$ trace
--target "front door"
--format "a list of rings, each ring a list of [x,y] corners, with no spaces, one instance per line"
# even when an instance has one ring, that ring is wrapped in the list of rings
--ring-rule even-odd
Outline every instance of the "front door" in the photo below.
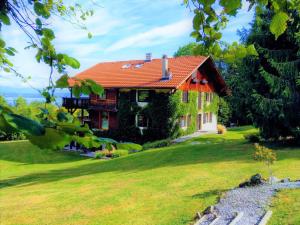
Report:
[[[202,129],[202,114],[198,114],[197,119],[197,129],[200,130]]]

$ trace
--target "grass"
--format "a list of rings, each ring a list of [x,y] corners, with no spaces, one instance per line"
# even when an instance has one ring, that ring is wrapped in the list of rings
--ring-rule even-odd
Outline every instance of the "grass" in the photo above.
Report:
[[[271,219],[269,224],[272,225],[291,225],[300,224],[300,190],[298,189],[296,190],[288,190],[280,191],[278,195],[273,200],[271,210],[273,211],[273,215]]]
[[[216,202],[219,195],[228,189],[234,187],[255,173],[259,172],[267,175],[265,166],[261,163],[252,160],[253,146],[245,142],[243,134],[255,131],[250,127],[245,127],[230,130],[226,135],[209,135],[196,138],[187,142],[159,149],[151,150],[108,161],[103,161],[82,158],[74,154],[41,150],[27,142],[0,143],[0,215],[1,225],[14,224],[56,224],[101,224],[105,225],[116,224],[135,225],[158,224],[167,225],[188,224],[197,212]],[[300,148],[276,149],[278,160],[273,167],[275,175],[279,177],[289,177],[293,179],[299,179],[300,163]],[[284,205],[285,195],[291,199],[300,197],[299,190],[294,192],[280,192],[279,198],[275,200],[274,215],[286,222],[286,213],[294,213],[280,208]],[[299,215],[292,224],[300,224]],[[299,209],[296,203],[295,210]]]

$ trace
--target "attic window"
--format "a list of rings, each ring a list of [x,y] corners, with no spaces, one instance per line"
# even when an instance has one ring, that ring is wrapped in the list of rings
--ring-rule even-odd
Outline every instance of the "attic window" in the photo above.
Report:
[[[131,64],[124,64],[123,66],[122,64],[122,69],[127,69],[131,67]]]
[[[141,63],[139,64],[137,64],[133,67],[138,68],[140,68],[144,65]]]

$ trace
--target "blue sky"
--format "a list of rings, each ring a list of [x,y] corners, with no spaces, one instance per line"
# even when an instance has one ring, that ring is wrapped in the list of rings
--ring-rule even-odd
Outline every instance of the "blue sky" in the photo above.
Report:
[[[70,70],[70,75],[73,75],[101,61],[109,61],[133,59],[144,59],[147,52],[151,52],[154,58],[158,58],[165,54],[172,56],[178,47],[188,43],[194,41],[189,35],[192,30],[192,23],[193,13],[182,4],[183,0],[102,0],[98,1],[99,7],[94,7],[95,15],[87,20],[87,26],[89,30],[93,35],[92,39],[87,39],[87,32],[79,29],[64,21],[57,19],[53,19],[51,26],[55,27],[56,36],[55,43],[57,51],[66,53],[78,59],[81,63],[81,67],[78,71]],[[7,45],[14,47],[18,50],[18,54],[12,59],[18,71],[21,71],[25,75],[29,75],[33,78],[28,83],[37,88],[41,88],[47,85],[46,79],[49,73],[49,68],[42,64],[38,64],[34,58],[35,52],[30,50],[24,50],[27,41],[22,32],[15,25],[2,28],[2,36],[7,41]],[[245,3],[239,14],[231,19],[223,33],[223,40],[227,42],[238,41],[237,30],[247,26],[253,17],[253,12],[247,12],[248,5]],[[28,85],[22,82],[14,76],[0,72],[0,93],[18,88],[27,89]]]

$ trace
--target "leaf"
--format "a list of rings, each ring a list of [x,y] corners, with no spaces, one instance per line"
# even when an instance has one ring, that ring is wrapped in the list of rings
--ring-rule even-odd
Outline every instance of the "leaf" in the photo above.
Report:
[[[90,31],[88,34],[88,38],[91,39],[92,37],[92,33]]]
[[[84,81],[89,84],[93,93],[96,94],[100,95],[102,94],[104,90],[102,86],[98,84],[94,81],[90,79],[88,79],[84,80]]]
[[[40,19],[38,18],[35,20],[37,27],[41,29],[42,25],[42,23]]]
[[[48,28],[43,28],[42,31],[43,35],[49,39],[49,40],[53,40],[55,37],[53,30],[52,30]]]
[[[0,47],[3,48],[4,48],[6,44],[5,41],[3,41],[0,37]]]
[[[196,13],[193,19],[193,26],[194,30],[199,30],[201,25],[202,24],[203,24],[205,18],[203,12],[196,11]]]
[[[76,98],[79,98],[81,93],[81,89],[80,86],[76,85],[75,84],[72,88],[72,92]]]
[[[68,65],[75,69],[76,69],[80,68],[80,64],[79,61],[78,62],[75,58],[71,57],[67,56],[69,55],[64,54],[63,57],[63,59],[66,65]]]
[[[0,19],[2,22],[2,23],[6,25],[10,25],[11,24],[10,21],[9,17],[7,16],[8,15],[2,12],[0,12]]]
[[[66,73],[65,75],[61,76],[56,82],[56,87],[59,88],[67,88],[69,85],[68,81],[69,77]]]
[[[34,10],[37,15],[47,19],[48,18],[50,17],[50,13],[45,5],[39,2],[34,2]]]
[[[19,115],[15,114],[8,114],[4,113],[3,116],[8,124],[15,129],[25,134],[30,135],[37,135],[35,136],[43,135],[45,132],[45,130],[43,126],[39,123],[35,121]]]
[[[13,56],[15,55],[14,50],[13,52],[10,48],[6,48],[5,50],[8,55]]]
[[[277,12],[272,19],[271,23],[270,24],[270,30],[275,36],[276,41],[277,39],[280,35],[284,33],[287,28],[287,22],[289,18],[289,16],[284,12]]]
[[[41,148],[42,149],[58,149],[63,148],[63,147],[71,142],[71,140],[70,136],[61,131],[57,130],[53,128],[46,128],[45,130],[45,134],[41,136],[35,136],[33,135],[28,137],[29,141],[33,144]]]
[[[242,5],[241,0],[220,0],[220,5],[224,7],[225,12],[230,15],[235,15],[238,8],[239,9]]]
[[[57,113],[57,120],[61,122],[67,122],[72,120],[72,116],[68,113],[61,111]]]

